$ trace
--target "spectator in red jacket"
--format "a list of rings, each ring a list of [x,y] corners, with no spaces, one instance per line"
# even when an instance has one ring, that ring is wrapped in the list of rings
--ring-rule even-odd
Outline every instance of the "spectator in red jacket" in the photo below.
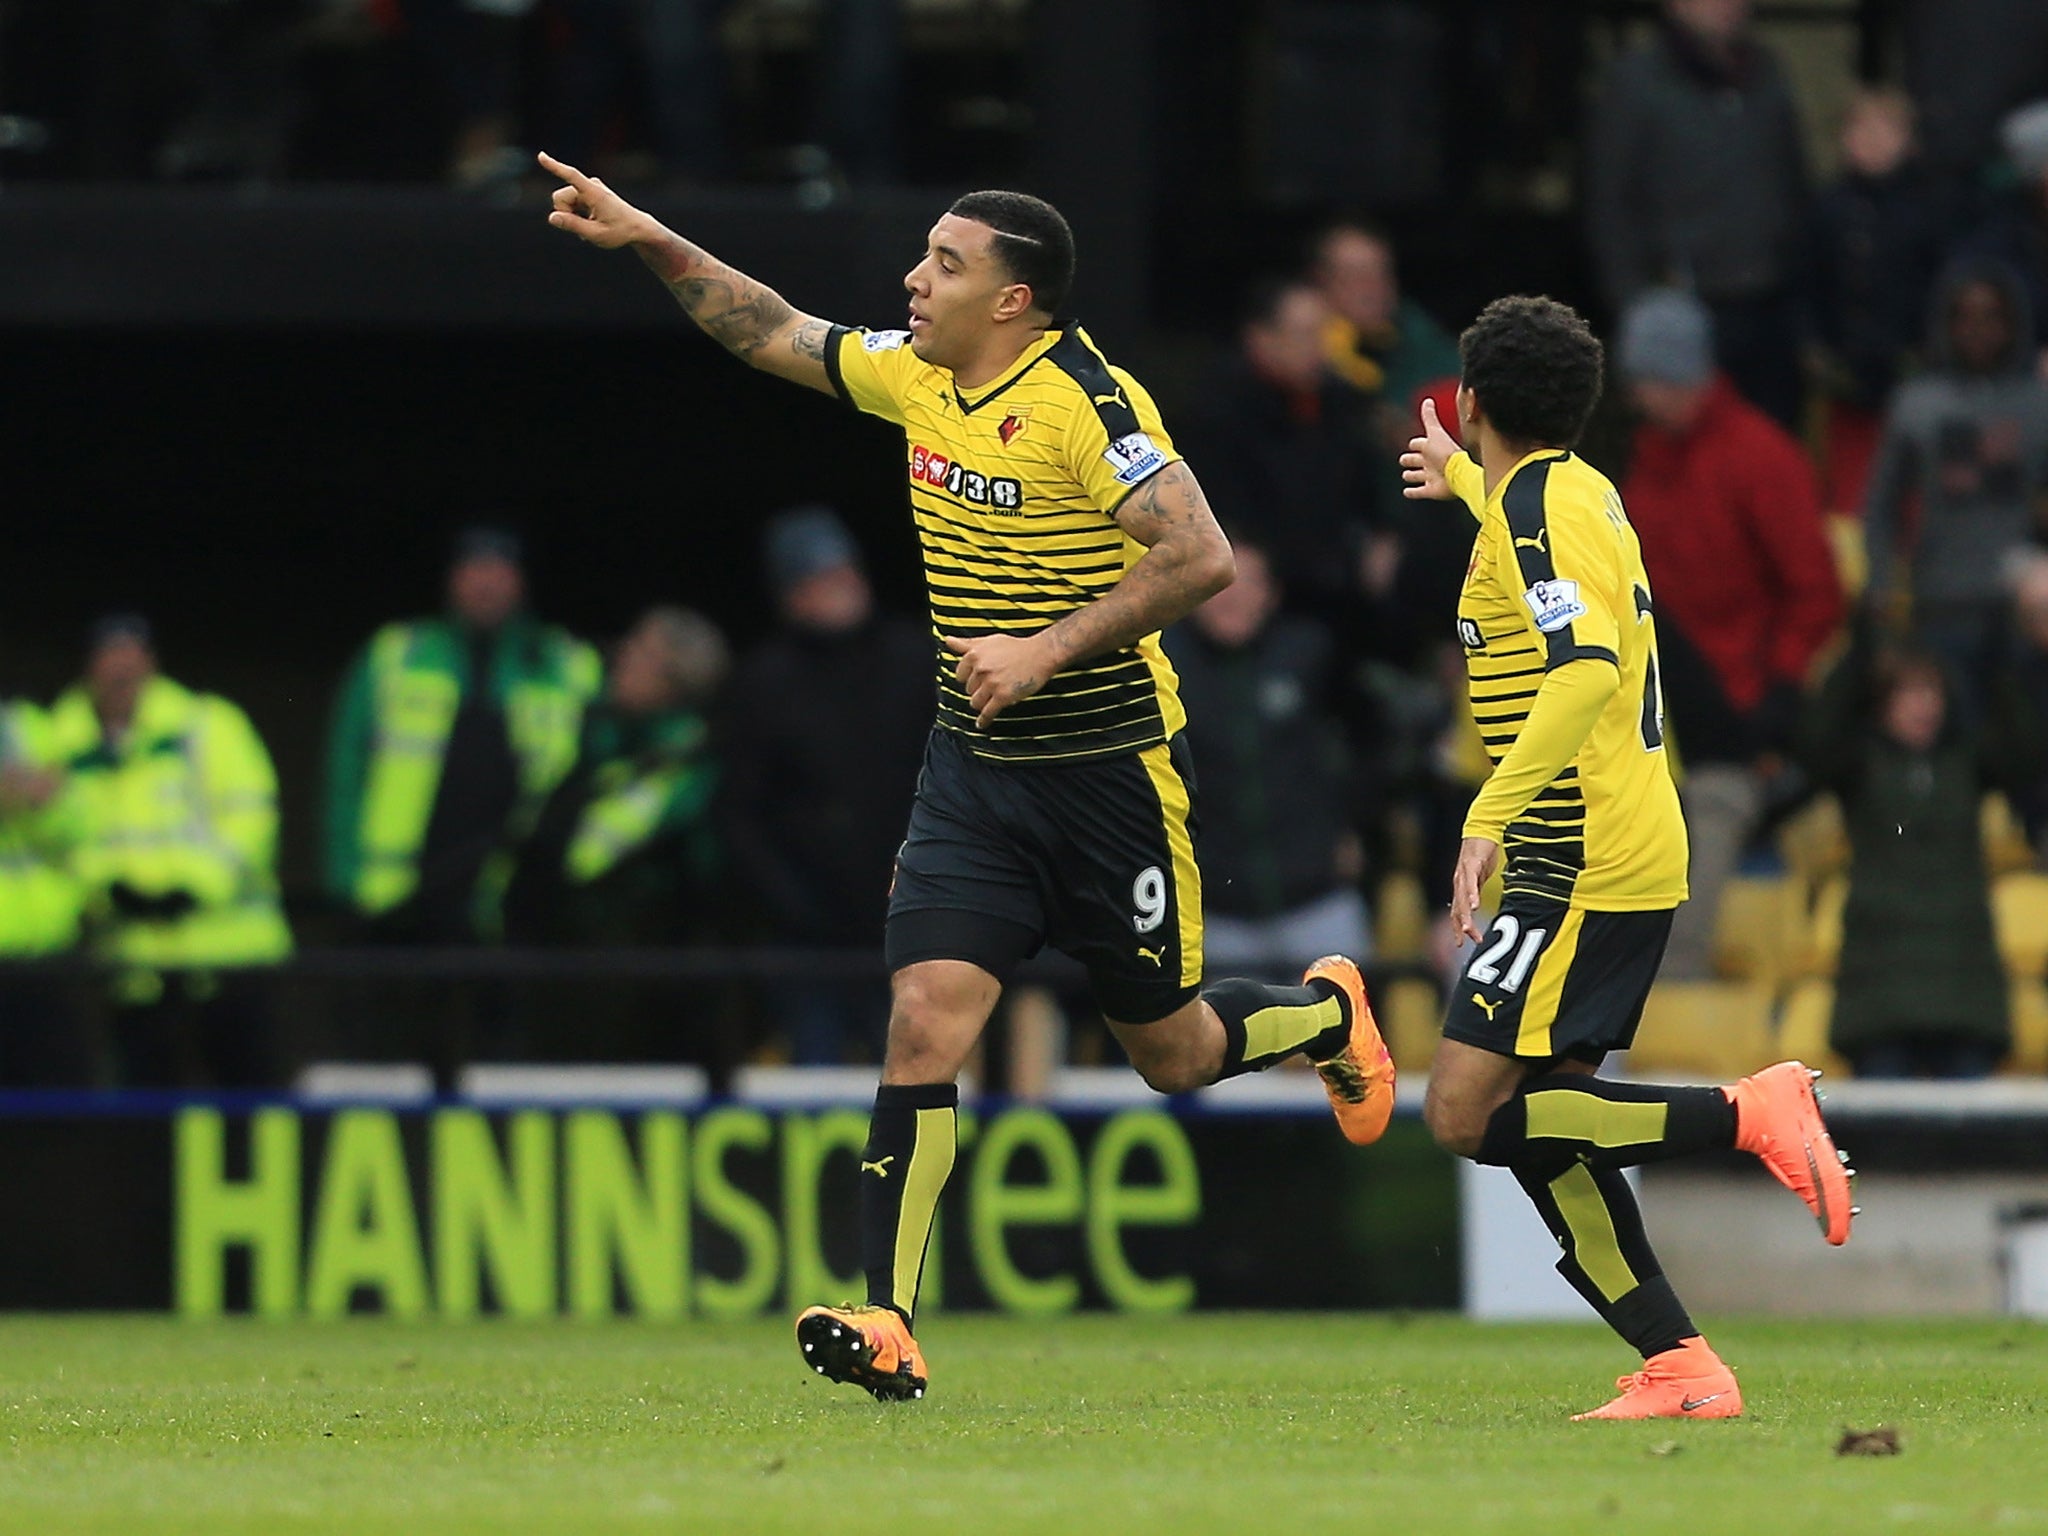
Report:
[[[1684,768],[1682,791],[1692,843],[1691,898],[1675,922],[1664,974],[1691,979],[1711,974],[1711,939],[1718,898],[1758,820],[1766,786],[1792,733],[1809,670],[1842,618],[1843,602],[1812,467],[1795,439],[1745,399],[1714,369],[1711,320],[1704,305],[1687,293],[1661,289],[1640,297],[1623,316],[1618,362],[1641,420],[1623,495],[1654,591],[1667,718]]]

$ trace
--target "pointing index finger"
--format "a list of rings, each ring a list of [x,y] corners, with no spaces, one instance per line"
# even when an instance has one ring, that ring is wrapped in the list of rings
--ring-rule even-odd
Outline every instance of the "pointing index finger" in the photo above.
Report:
[[[546,152],[540,152],[537,156],[538,163],[551,173],[561,178],[582,193],[594,193],[596,188],[592,180],[578,169],[554,158]]]

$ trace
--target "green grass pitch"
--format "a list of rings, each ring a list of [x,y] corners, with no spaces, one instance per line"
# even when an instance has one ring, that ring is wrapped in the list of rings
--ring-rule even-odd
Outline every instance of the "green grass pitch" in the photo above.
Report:
[[[0,1531],[424,1533],[629,1531],[970,1533],[1379,1531],[1422,1533],[2048,1531],[2048,1329],[2016,1322],[1724,1323],[1709,1332],[1742,1379],[1750,1416],[1734,1423],[1571,1425],[1566,1415],[1599,1402],[1628,1356],[1598,1327],[1481,1327],[1442,1317],[1213,1315],[1141,1320],[1094,1315],[1039,1323],[954,1315],[929,1321],[934,1394],[922,1404],[884,1406],[804,1374],[785,1326],[265,1324],[94,1318],[0,1319]],[[1836,1457],[1840,1429],[1897,1425],[1905,1447],[1897,1458]]]

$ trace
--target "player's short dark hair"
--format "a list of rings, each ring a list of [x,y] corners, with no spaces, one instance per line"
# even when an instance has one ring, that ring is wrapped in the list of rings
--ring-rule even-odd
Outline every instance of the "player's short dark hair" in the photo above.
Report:
[[[1480,407],[1495,429],[1510,442],[1561,448],[1575,447],[1600,397],[1604,370],[1604,347],[1581,316],[1569,306],[1546,297],[1516,296],[1494,300],[1460,336],[1463,383],[1474,392]]]
[[[1056,314],[1071,290],[1076,262],[1074,237],[1068,222],[1052,204],[1029,194],[1004,190],[984,190],[961,195],[949,208],[951,214],[988,225],[995,233],[993,249],[1014,281],[1030,287],[1035,307],[1048,314]]]

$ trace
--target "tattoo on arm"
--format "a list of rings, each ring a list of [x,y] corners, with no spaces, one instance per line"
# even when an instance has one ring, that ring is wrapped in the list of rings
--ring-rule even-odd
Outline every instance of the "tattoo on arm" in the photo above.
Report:
[[[797,317],[796,311],[772,289],[716,259],[682,237],[672,236],[660,243],[635,246],[643,261],[659,276],[691,319],[729,351],[749,360]],[[819,321],[815,354],[797,342],[798,355],[823,357],[825,331]]]
[[[826,321],[813,319],[804,322],[793,331],[790,338],[792,351],[799,357],[822,362],[826,356],[831,330],[830,324]]]
[[[1179,533],[1212,533],[1221,536],[1202,489],[1185,462],[1178,460],[1147,479],[1119,504],[1112,515],[1122,528],[1139,542],[1151,549]]]
[[[1227,585],[1234,575],[1227,542],[1192,472],[1179,461],[1150,477],[1127,497],[1113,515],[1125,532],[1148,548],[1146,553],[1104,596],[1061,619],[1044,633],[1056,657],[1056,670],[1129,645],[1175,622]]]

